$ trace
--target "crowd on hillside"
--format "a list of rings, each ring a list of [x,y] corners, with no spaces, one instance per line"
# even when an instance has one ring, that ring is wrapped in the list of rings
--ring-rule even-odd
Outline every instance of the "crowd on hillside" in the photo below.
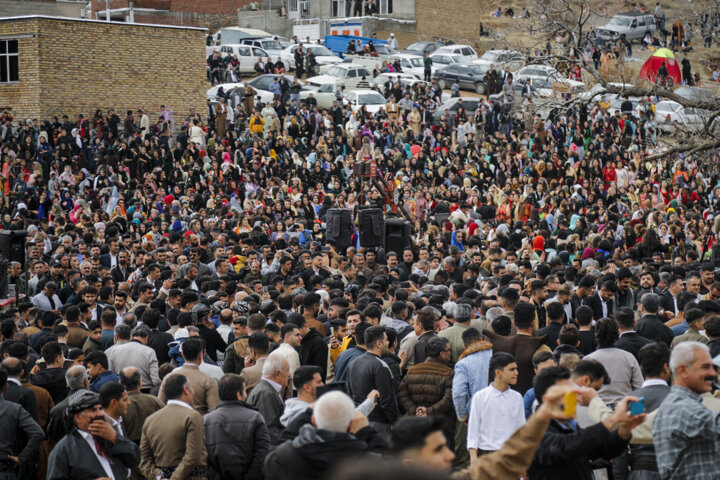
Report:
[[[718,405],[713,358],[720,353],[720,251],[718,246],[720,187],[716,157],[668,155],[650,161],[648,155],[661,152],[650,102],[610,115],[599,106],[582,106],[544,119],[529,106],[517,111],[501,99],[436,115],[443,93],[436,87],[384,85],[389,102],[374,115],[337,102],[327,111],[280,92],[269,105],[234,90],[216,107],[177,113],[165,105],[156,112],[99,110],[91,114],[27,120],[0,114],[0,197],[2,229],[27,231],[24,258],[11,257],[7,270],[8,295],[14,299],[1,313],[0,479],[171,478],[383,478],[405,474],[470,478],[591,479],[595,470],[611,470],[616,478],[718,478]],[[349,247],[325,226],[331,209],[347,209],[353,219],[368,205],[382,209],[387,219],[407,214],[414,232],[401,249],[367,248],[353,222]],[[356,176],[356,168],[373,161],[382,185]],[[578,397],[577,415],[563,408],[567,395]]]

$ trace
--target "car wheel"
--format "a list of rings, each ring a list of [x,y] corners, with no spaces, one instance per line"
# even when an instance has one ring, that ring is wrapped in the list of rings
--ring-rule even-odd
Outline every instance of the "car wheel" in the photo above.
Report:
[[[477,82],[479,83],[476,83],[475,88],[476,93],[481,95],[485,94],[486,90],[486,89],[485,85],[481,82]]]
[[[438,85],[442,90],[446,89],[447,85],[446,86],[446,82],[444,79],[440,78],[437,83],[438,83]]]

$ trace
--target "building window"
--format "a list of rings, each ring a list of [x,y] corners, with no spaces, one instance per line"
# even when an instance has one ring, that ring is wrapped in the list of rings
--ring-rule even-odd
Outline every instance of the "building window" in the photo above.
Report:
[[[351,8],[352,0],[332,0],[332,17],[349,17]]]
[[[381,14],[392,14],[393,12],[393,0],[376,0],[376,4],[378,8],[378,12]]]
[[[0,83],[19,82],[18,48],[18,40],[0,40]]]
[[[288,0],[288,12],[297,12],[298,10],[298,0]]]

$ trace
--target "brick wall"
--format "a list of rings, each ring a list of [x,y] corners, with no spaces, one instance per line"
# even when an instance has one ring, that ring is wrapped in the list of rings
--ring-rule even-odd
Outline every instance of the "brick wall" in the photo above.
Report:
[[[479,23],[484,20],[484,12],[491,9],[490,3],[477,0],[454,0],[450,9],[447,0],[416,0],[416,10],[417,32],[419,39],[432,40],[436,36],[447,39],[451,39],[457,43],[475,44],[479,36]]]
[[[34,38],[18,38],[19,83],[0,84],[0,110],[10,108],[15,117],[37,116],[40,109],[40,97],[41,87],[39,81],[40,60],[37,54],[40,41],[37,22],[0,22],[0,35],[34,35]]]
[[[40,33],[34,46],[23,39],[20,44],[20,82],[16,86],[0,87],[0,106],[5,106],[5,89],[12,94],[9,101],[16,115],[44,118],[65,114],[72,116],[81,113],[91,116],[98,107],[105,111],[112,106],[122,118],[124,110],[143,108],[155,122],[162,103],[175,110],[176,118],[186,115],[191,107],[202,109],[205,104],[205,92],[207,88],[205,68],[205,31],[199,30],[152,27],[127,24],[49,19],[40,18],[22,21],[0,21],[0,36],[33,29]],[[36,65],[23,66],[34,60]]]

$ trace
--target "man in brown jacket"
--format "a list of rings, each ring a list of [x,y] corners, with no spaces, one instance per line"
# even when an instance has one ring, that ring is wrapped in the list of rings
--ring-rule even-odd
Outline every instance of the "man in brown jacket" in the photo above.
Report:
[[[431,416],[439,418],[442,430],[447,438],[454,439],[455,422],[455,412],[452,399],[452,386],[454,370],[448,366],[452,353],[452,349],[447,339],[435,336],[429,340],[426,347],[427,360],[414,366],[410,369],[400,385],[398,393],[398,402],[401,408],[409,416]]]
[[[223,372],[239,374],[243,371],[245,358],[250,355],[249,338],[252,334],[264,332],[264,329],[266,321],[264,317],[256,320],[255,316],[251,315],[249,319],[240,318],[233,320],[233,332],[235,339],[233,343],[229,344],[225,351],[223,367]]]
[[[219,403],[219,396],[217,382],[211,377],[203,373],[199,370],[199,366],[202,360],[205,349],[203,340],[199,337],[189,337],[182,343],[182,353],[185,360],[185,364],[171,373],[164,379],[160,389],[159,396],[160,401],[166,403],[168,398],[172,398],[165,392],[165,386],[169,378],[175,375],[181,374],[186,377],[193,387],[194,395],[192,402],[193,408],[203,415],[209,411],[214,410]]]
[[[181,479],[185,480],[196,478],[203,479],[207,477],[207,454],[202,416],[190,406],[195,395],[192,383],[180,373],[166,376],[163,387],[168,399],[167,404],[164,408],[148,417],[143,427],[140,447],[142,456],[141,469],[146,478]]]
[[[270,346],[269,339],[265,333],[256,333],[251,336],[248,342],[250,350],[250,355],[245,360],[246,366],[240,374],[244,381],[246,386],[248,395],[252,390],[260,381],[262,377],[262,372],[263,366],[268,355]]]

